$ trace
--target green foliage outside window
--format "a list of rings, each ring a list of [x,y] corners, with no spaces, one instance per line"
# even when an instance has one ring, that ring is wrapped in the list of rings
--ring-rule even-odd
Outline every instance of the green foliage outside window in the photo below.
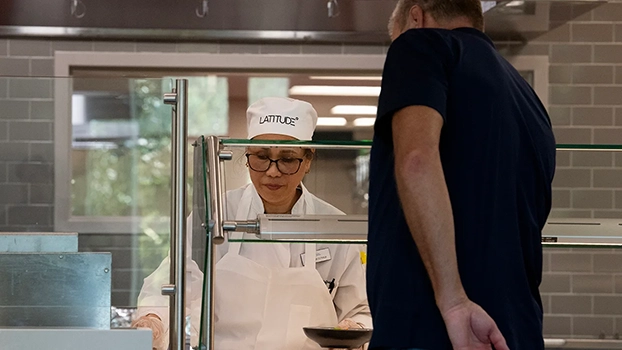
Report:
[[[138,233],[139,259],[141,266],[155,268],[167,253],[169,237],[171,152],[171,107],[163,104],[163,93],[171,91],[171,79],[160,79],[127,79],[129,101],[128,106],[130,119],[117,119],[108,116],[103,120],[91,120],[88,127],[92,134],[102,133],[107,128],[119,128],[136,131],[131,137],[107,138],[93,143],[88,147],[77,147],[73,149],[72,200],[72,216],[107,217],[141,217],[133,233]],[[189,133],[188,158],[188,201],[190,210],[192,200],[192,167],[194,138],[199,135],[226,135],[228,123],[228,93],[227,78],[210,77],[189,77],[188,106],[188,129]]]

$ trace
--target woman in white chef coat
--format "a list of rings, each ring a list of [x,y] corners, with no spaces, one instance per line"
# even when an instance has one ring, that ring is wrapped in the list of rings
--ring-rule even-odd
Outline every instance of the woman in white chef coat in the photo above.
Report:
[[[228,242],[217,247],[217,260],[215,278],[215,350],[303,350],[320,349],[317,344],[306,338],[302,328],[308,326],[372,327],[371,317],[366,295],[364,269],[361,258],[364,247],[356,245],[291,244],[287,243],[259,244],[250,242],[236,243]],[[252,183],[226,193],[227,217],[237,220],[256,219],[258,214],[344,214],[341,211],[308,192],[302,183],[303,176],[309,172],[314,150],[297,147],[247,147],[246,157]],[[317,121],[317,113],[308,102],[286,98],[264,98],[251,105],[247,111],[248,138],[256,140],[311,140]],[[154,349],[166,349],[168,342],[168,298],[160,294],[161,285],[168,283],[169,263],[167,257],[153,274],[146,278],[138,300],[137,325],[154,329]],[[191,315],[192,344],[197,345],[203,275],[195,262],[188,259],[189,282],[190,290],[186,291],[190,306],[186,312]],[[241,239],[242,233],[231,233]]]

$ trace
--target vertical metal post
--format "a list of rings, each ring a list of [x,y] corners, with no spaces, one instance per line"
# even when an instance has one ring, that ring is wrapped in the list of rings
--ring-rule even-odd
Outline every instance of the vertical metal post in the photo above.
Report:
[[[206,257],[206,267],[204,276],[205,280],[203,311],[203,315],[205,315],[205,320],[201,334],[202,338],[200,342],[203,346],[200,350],[214,350],[214,269],[215,265],[214,254],[214,242],[212,234],[207,234]]]
[[[214,274],[215,270],[214,251],[214,245],[224,243],[224,232],[223,228],[224,216],[223,186],[220,165],[220,145],[218,137],[209,135],[206,139],[206,147],[208,171],[208,181],[210,197],[210,211],[211,221],[209,224],[209,230],[207,248],[205,275],[205,283],[204,308],[203,312],[205,319],[201,342],[206,348],[201,350],[214,350]]]
[[[213,238],[215,244],[221,244],[224,240],[224,231],[222,226],[224,219],[224,209],[223,191],[224,187],[222,181],[222,175],[220,167],[220,147],[219,138],[215,136],[208,136],[206,139],[207,144],[209,180],[210,198],[210,203],[213,225],[211,225],[211,231]]]
[[[171,146],[172,165],[171,174],[171,216],[170,279],[171,285],[163,286],[162,293],[171,297],[170,302],[169,349],[174,350],[184,350],[185,346],[185,291],[186,223],[186,204],[187,200],[186,191],[187,156],[187,108],[188,104],[187,97],[187,79],[177,79],[175,89],[172,94],[165,94],[164,102],[168,104],[174,104],[172,123]]]

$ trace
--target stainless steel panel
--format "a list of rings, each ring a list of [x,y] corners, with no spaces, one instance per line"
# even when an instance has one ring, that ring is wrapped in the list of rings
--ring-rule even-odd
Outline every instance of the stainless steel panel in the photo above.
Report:
[[[580,349],[584,350],[599,349],[622,349],[622,340],[610,339],[574,339],[552,338],[545,338],[544,340],[546,349]]]
[[[170,282],[174,287],[174,294],[166,293],[168,285],[162,286],[162,295],[171,295],[170,304],[169,347],[173,350],[183,350],[184,344],[185,294],[185,280],[186,270],[185,266],[187,237],[186,226],[186,214],[187,192],[186,186],[187,164],[187,123],[188,119],[187,110],[188,105],[187,92],[188,79],[177,79],[174,94],[164,94],[164,101],[168,104],[174,104],[172,123],[171,142],[172,147],[171,152],[172,156],[171,163],[171,216],[170,221],[171,227],[170,254]]]
[[[0,253],[13,252],[78,252],[78,233],[48,232],[0,232]]]
[[[0,328],[0,349],[5,350],[30,350],[34,349],[57,350],[152,350],[152,332],[148,329],[121,329],[105,330],[83,329],[24,329],[8,328],[4,329]]]
[[[104,329],[110,328],[111,285],[111,253],[74,253],[52,254],[8,253],[0,255],[0,279],[3,283],[0,293],[0,326],[9,327],[78,327]]]
[[[572,243],[614,244],[622,244],[622,220],[616,219],[584,219],[562,218],[550,218],[545,225],[542,232],[543,242]]]
[[[130,39],[171,40],[275,41],[353,42],[367,44],[389,44],[387,23],[397,0],[338,0],[339,8],[330,16],[326,0],[210,0],[204,16],[201,1],[173,2],[162,0],[109,0],[105,1],[77,0],[63,3],[43,0],[7,0],[0,12],[0,36],[76,37],[112,40]],[[524,1],[522,7],[511,1],[488,2],[494,8],[486,13],[487,31],[496,40],[526,40],[558,26],[605,2],[597,1]],[[537,11],[540,4],[547,5],[545,11]],[[72,12],[73,3],[79,4]]]
[[[289,215],[263,214],[258,216],[259,228],[259,232],[258,237],[269,240],[276,239],[302,240],[317,239],[333,239],[337,240],[341,239],[366,241],[367,237],[368,221],[367,215]]]
[[[161,29],[234,30],[278,30],[361,31],[380,30],[386,33],[387,22],[397,0],[339,0],[340,15],[332,18],[328,17],[327,0],[209,0],[209,11],[205,17],[196,16],[196,11],[201,5],[200,1],[140,0],[109,0],[105,1],[77,0],[84,8],[83,18],[77,18],[71,14],[70,2],[63,2],[43,0],[8,0],[3,6],[0,16],[0,25],[99,28],[121,28],[150,29],[154,31]]]

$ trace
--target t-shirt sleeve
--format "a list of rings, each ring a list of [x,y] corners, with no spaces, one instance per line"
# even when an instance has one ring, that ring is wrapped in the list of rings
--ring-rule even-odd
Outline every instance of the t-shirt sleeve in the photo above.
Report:
[[[375,128],[375,132],[386,135],[391,135],[391,122],[393,114],[403,108],[410,106],[420,105],[429,107],[435,110],[446,120],[446,108],[448,89],[448,78],[449,64],[452,60],[452,53],[444,38],[439,33],[423,29],[415,29],[405,33],[395,40],[390,47],[384,65],[381,89],[378,106],[377,120]]]

